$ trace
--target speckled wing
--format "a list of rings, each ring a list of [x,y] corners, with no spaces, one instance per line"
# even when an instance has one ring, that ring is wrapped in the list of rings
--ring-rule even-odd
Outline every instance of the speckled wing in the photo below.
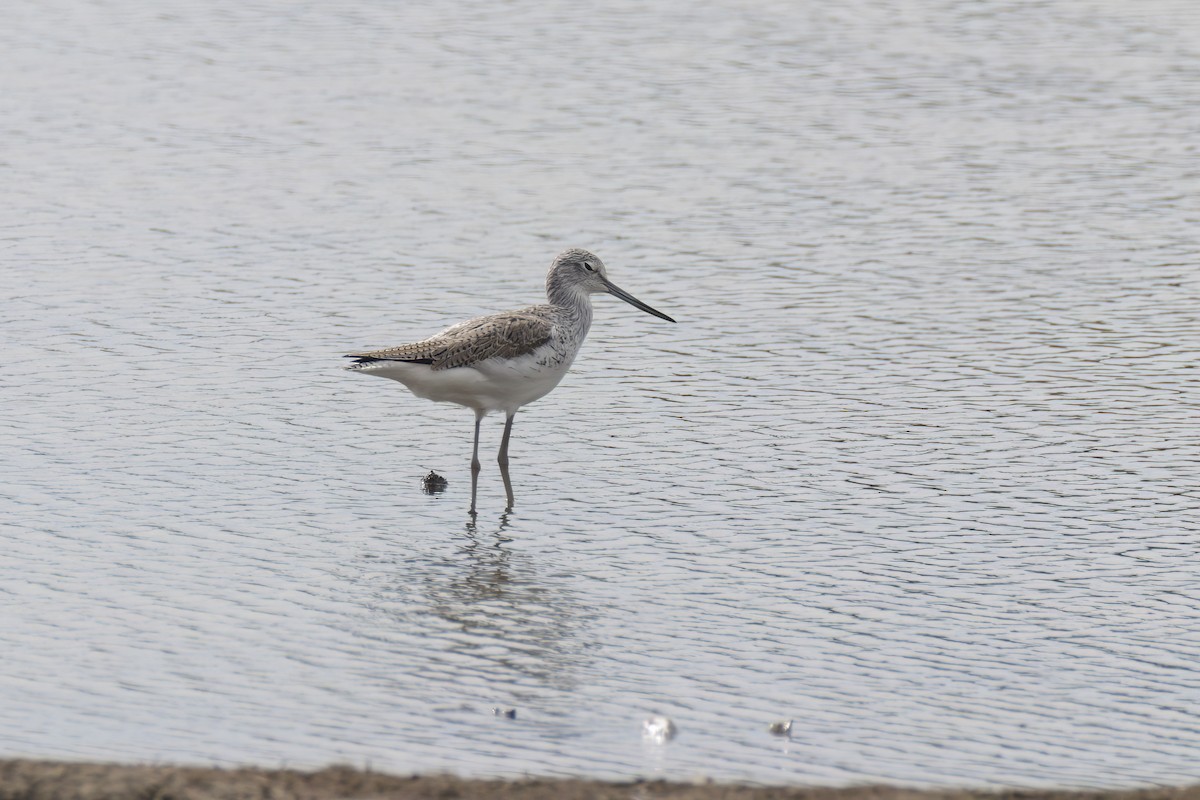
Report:
[[[382,360],[391,360],[429,364],[435,370],[440,370],[473,365],[492,358],[514,358],[528,354],[551,340],[552,328],[550,321],[538,315],[516,311],[477,318],[461,323],[423,341],[374,351],[353,353],[348,356],[366,363]]]

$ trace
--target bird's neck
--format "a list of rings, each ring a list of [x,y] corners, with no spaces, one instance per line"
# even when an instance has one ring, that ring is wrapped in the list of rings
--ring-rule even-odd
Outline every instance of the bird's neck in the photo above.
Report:
[[[592,322],[593,312],[589,294],[578,287],[551,280],[547,285],[547,296],[550,304],[565,310],[567,314],[580,328],[585,336]]]

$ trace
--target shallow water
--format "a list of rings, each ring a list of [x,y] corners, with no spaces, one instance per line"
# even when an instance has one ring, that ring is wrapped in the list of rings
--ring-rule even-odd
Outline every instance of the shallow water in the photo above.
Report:
[[[451,770],[468,775],[700,776],[757,782],[1111,786],[1200,781],[1200,694],[1198,277],[1200,13],[1188,2],[729,4],[609,2],[582,17],[573,4],[173,3],[169,9],[114,1],[18,4],[0,35],[6,57],[0,279],[5,291],[0,416],[0,594],[0,755],[306,766],[341,761],[395,771]],[[340,372],[340,353],[415,339],[469,315],[537,301],[548,261],[566,245],[597,251],[621,286],[681,321],[673,326],[601,297],[589,342],[563,385],[517,417],[512,455],[517,507],[507,514],[495,464],[484,466],[478,520],[467,518],[471,413],[415,400],[394,383]],[[642,742],[639,722],[653,710],[672,716],[681,733],[664,747]],[[419,479],[432,468],[449,478],[446,494],[423,495]],[[767,734],[768,723],[795,718],[790,742]],[[498,445],[501,420],[487,420],[485,448]]]

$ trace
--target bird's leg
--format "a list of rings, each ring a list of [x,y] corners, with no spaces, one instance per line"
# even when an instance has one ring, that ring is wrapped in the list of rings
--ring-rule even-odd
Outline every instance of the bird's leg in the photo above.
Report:
[[[480,429],[483,413],[476,411],[476,418],[474,430],[474,434],[473,453],[471,465],[472,473],[476,475],[481,471],[481,465],[478,456]]]
[[[509,463],[508,456],[508,452],[509,442],[515,414],[515,412],[508,414],[505,425],[497,460],[502,469],[506,469]]]
[[[500,467],[501,476],[503,481],[506,494],[507,505],[504,512],[512,512],[514,504],[514,496],[508,467],[506,465]]]
[[[475,423],[473,453],[471,465],[472,483],[470,513],[473,516],[476,512],[477,484],[481,466],[478,456],[479,439],[481,422],[484,415],[483,411],[477,411]]]
[[[507,417],[501,444],[497,459],[506,492],[507,503],[506,512],[512,511],[514,499],[509,471],[508,446],[515,413],[511,412]]]

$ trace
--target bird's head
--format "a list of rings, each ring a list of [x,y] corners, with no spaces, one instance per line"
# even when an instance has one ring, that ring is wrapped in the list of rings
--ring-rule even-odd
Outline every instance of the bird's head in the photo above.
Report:
[[[564,251],[557,256],[551,266],[548,279],[557,279],[589,294],[609,292],[606,268],[601,259],[588,251],[578,248],[573,248]]]
[[[606,268],[601,259],[588,251],[577,248],[571,248],[560,253],[553,262],[547,277],[548,294],[552,296],[559,292],[578,293],[585,295],[600,293],[607,293],[619,298],[645,312],[669,321],[676,322],[672,318],[652,308],[618,287],[608,279]]]

